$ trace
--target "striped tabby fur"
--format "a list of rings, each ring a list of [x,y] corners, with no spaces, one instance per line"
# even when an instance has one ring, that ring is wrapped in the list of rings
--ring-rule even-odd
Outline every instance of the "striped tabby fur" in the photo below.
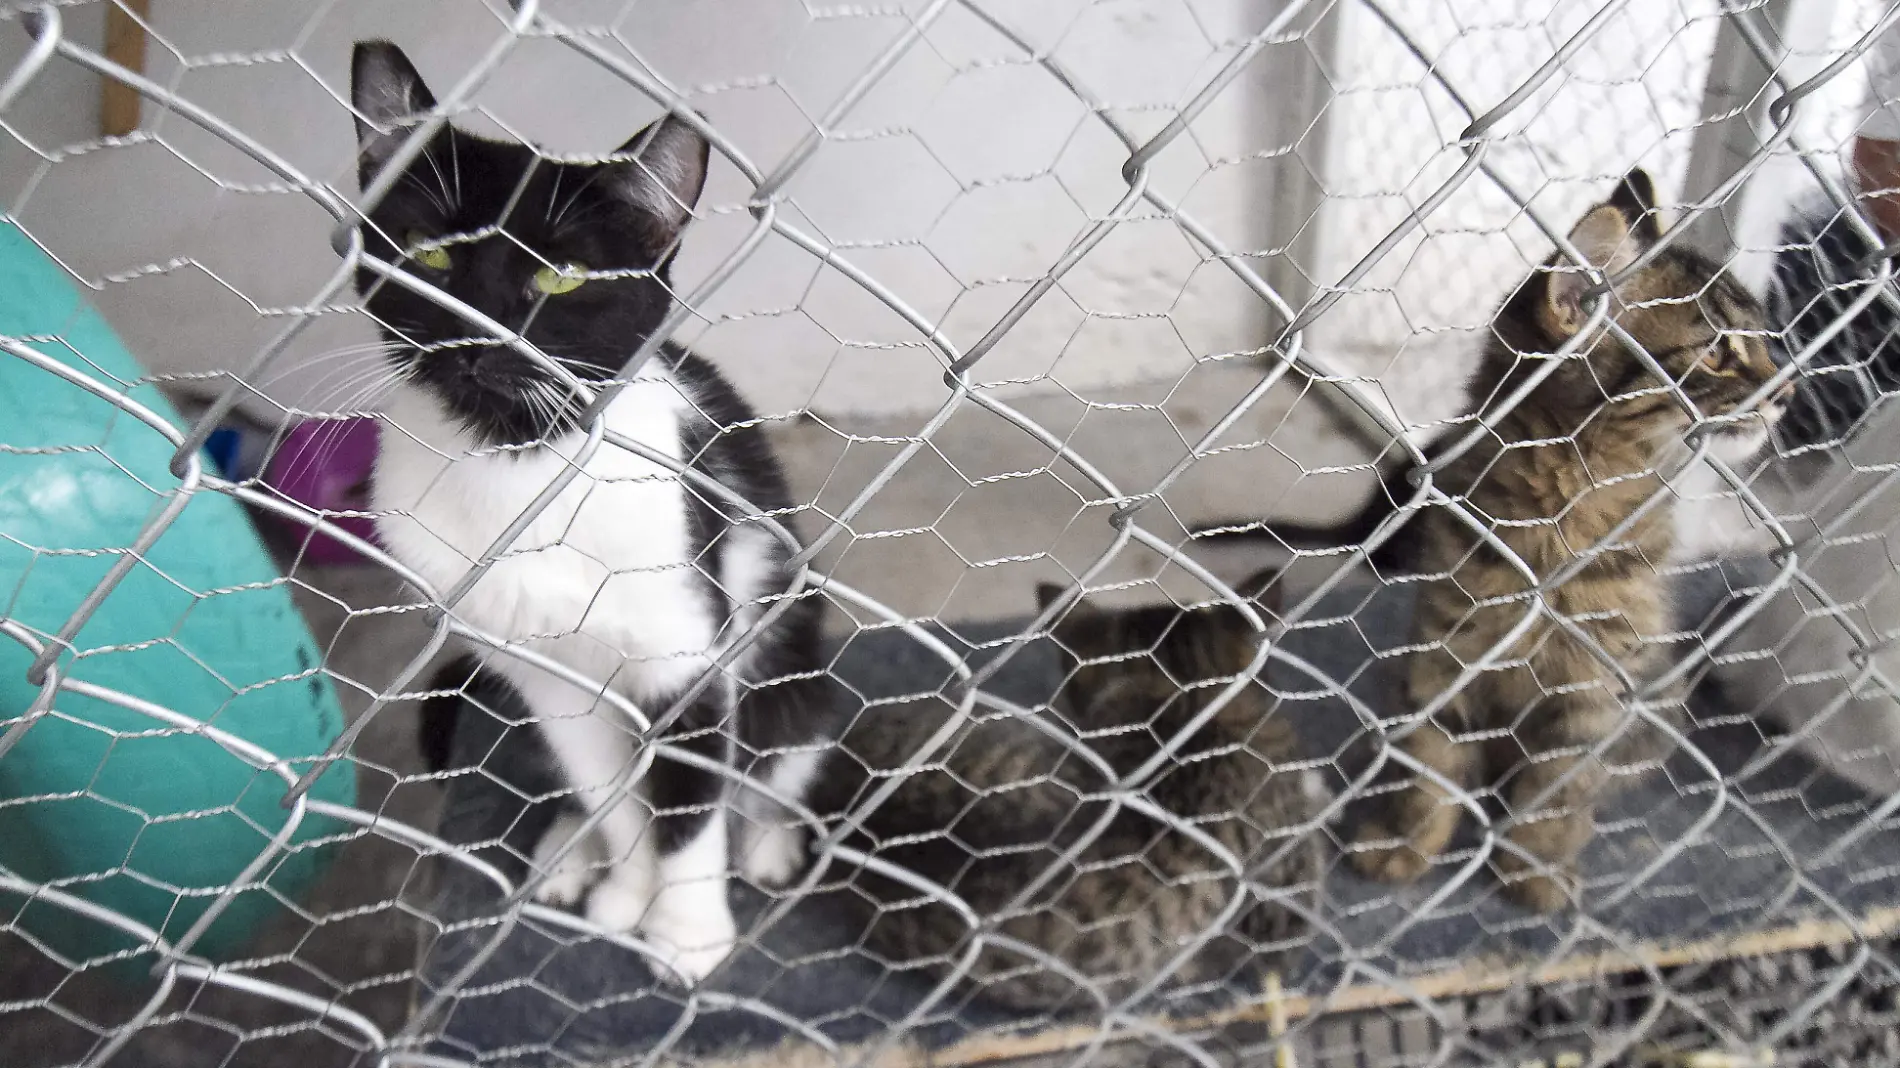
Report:
[[[1400,744],[1411,758],[1466,792],[1495,788],[1512,816],[1493,862],[1509,896],[1533,910],[1557,909],[1573,896],[1576,858],[1593,833],[1593,808],[1613,769],[1652,760],[1666,752],[1665,733],[1643,718],[1628,721],[1623,673],[1638,684],[1655,675],[1665,659],[1657,639],[1673,628],[1657,568],[1670,557],[1674,538],[1670,502],[1661,480],[1693,422],[1666,383],[1611,333],[1603,331],[1437,476],[1437,486],[1464,503],[1534,574],[1528,579],[1448,509],[1425,508],[1404,532],[1406,569],[1420,575],[1414,651],[1409,657],[1405,707],[1419,710],[1459,684],[1462,671],[1500,645],[1502,655]],[[1779,397],[1759,417],[1736,413],[1774,372],[1761,305],[1713,261],[1672,245],[1615,290],[1610,313],[1705,417],[1772,422]],[[1532,273],[1498,312],[1472,391],[1483,405],[1509,394],[1587,321],[1587,275],[1554,269],[1556,261]],[[1430,775],[1412,774],[1390,796],[1385,810],[1356,828],[1352,862],[1368,876],[1401,883],[1419,877],[1446,848],[1464,810]],[[1648,177],[1639,169],[1578,223],[1569,240],[1595,264],[1614,274],[1649,249],[1661,234]],[[1608,653],[1613,665],[1599,660],[1573,633],[1542,619],[1513,643],[1505,640],[1529,607],[1535,584],[1553,612]],[[1665,695],[1655,713],[1668,721],[1679,713],[1676,695]]]
[[[1110,997],[1122,997],[1162,972],[1205,930],[1217,935],[1171,976],[1172,984],[1214,983],[1233,975],[1252,958],[1270,961],[1299,946],[1306,925],[1285,899],[1310,897],[1320,871],[1317,774],[1295,769],[1294,740],[1271,695],[1256,681],[1240,691],[1181,747],[1145,797],[1187,820],[1249,866],[1269,900],[1248,902],[1233,924],[1219,924],[1238,888],[1227,867],[1192,837],[1125,808],[1072,865],[1058,857],[1107,811],[1102,774],[1025,721],[991,714],[964,728],[926,769],[913,774],[870,818],[856,846],[951,888],[1000,934],[1059,959]],[[1106,610],[1079,602],[1053,629],[1071,669],[1054,714],[1122,776],[1133,773],[1254,661],[1258,640],[1233,608]],[[958,913],[892,881],[866,875],[857,883],[884,903],[868,929],[868,945],[895,965],[943,971],[961,956],[971,932]],[[828,789],[844,784],[848,769],[869,771],[853,789],[857,797],[903,763],[953,712],[939,699],[869,709],[844,740]],[[992,945],[978,959],[969,979],[986,997],[1021,1006],[1058,1008],[1092,1003],[1075,982],[1023,955]],[[1021,907],[1010,909],[1014,897],[1053,864],[1058,873]],[[1045,607],[1059,589],[1039,589]]]

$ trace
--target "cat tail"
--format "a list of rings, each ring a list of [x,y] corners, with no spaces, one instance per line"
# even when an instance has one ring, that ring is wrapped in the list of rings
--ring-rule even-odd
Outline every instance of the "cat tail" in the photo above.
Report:
[[[1190,531],[1198,541],[1265,541],[1286,551],[1320,551],[1354,547],[1368,540],[1383,522],[1399,511],[1401,501],[1408,500],[1412,495],[1402,476],[1381,474],[1379,486],[1359,510],[1347,518],[1331,524],[1314,524],[1238,518],[1207,521],[1193,526]],[[1373,566],[1381,570],[1392,570],[1403,566],[1410,537],[1409,523],[1367,556]]]

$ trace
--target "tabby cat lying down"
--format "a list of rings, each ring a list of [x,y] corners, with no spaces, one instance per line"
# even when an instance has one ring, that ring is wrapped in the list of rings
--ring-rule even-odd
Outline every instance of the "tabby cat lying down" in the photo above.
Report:
[[[1236,973],[1257,952],[1268,965],[1300,948],[1319,873],[1323,795],[1316,772],[1298,770],[1293,737],[1270,692],[1252,680],[1179,747],[1144,796],[1195,827],[1247,866],[1254,884],[1236,917],[1222,922],[1240,887],[1223,860],[1193,836],[1125,806],[1071,864],[1059,856],[1107,813],[1110,784],[1094,767],[1030,723],[978,707],[972,722],[869,817],[855,846],[945,886],[993,924],[990,930],[1054,958],[1111,998],[1124,996],[1162,973],[1205,931],[1213,936],[1170,976],[1174,984],[1214,983]],[[1234,607],[1106,609],[1081,602],[1052,628],[1068,673],[1051,715],[1125,778],[1153,757],[1255,661],[1259,639]],[[822,791],[839,812],[880,783],[955,713],[950,704],[932,698],[866,710],[846,737]],[[911,888],[866,872],[856,882],[885,905],[870,921],[867,944],[885,960],[945,971],[961,957],[971,930],[959,913]],[[1060,969],[991,943],[984,948],[967,980],[988,997],[1023,1007],[1084,1006],[1089,996]],[[1017,896],[1054,864],[1057,874],[1019,906]],[[1061,591],[1048,585],[1037,590],[1045,609]]]

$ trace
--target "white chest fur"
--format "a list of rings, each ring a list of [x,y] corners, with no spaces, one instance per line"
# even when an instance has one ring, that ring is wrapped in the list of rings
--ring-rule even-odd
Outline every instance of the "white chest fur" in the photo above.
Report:
[[[548,506],[505,547],[451,612],[467,623],[505,642],[524,642],[639,699],[671,691],[703,671],[717,631],[714,608],[694,561],[683,488],[676,473],[603,442]],[[526,509],[581,455],[585,437],[578,433],[533,450],[482,449],[426,395],[406,389],[390,408],[371,494],[381,538],[392,554],[443,593],[457,585]],[[658,370],[641,373],[607,408],[607,426],[665,455],[680,459],[682,419],[690,409],[675,383]]]
[[[1756,514],[1741,501],[1730,484],[1710,464],[1698,462],[1683,468],[1669,484],[1673,493],[1674,561],[1689,561],[1767,551],[1773,540]],[[1746,478],[1751,472],[1752,463],[1767,442],[1767,431],[1721,435],[1711,441],[1709,453]],[[1659,465],[1666,470],[1688,457],[1686,445],[1667,458]]]

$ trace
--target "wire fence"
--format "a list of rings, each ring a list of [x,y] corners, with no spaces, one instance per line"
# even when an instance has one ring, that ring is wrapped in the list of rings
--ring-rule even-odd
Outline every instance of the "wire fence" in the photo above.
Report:
[[[791,10],[756,36],[706,7],[512,4],[443,30],[438,102],[393,153],[411,162],[444,124],[514,126],[483,94],[507,82],[518,112],[629,90],[710,142],[716,181],[685,232],[677,300],[631,369],[677,335],[732,370],[793,472],[794,507],[765,515],[703,472],[592,421],[583,453],[459,580],[433,584],[367,535],[362,511],[312,509],[260,474],[229,478],[204,449],[233,419],[269,423],[261,465],[333,454],[363,403],[310,370],[340,318],[362,327],[359,273],[411,288],[488,338],[527,342],[373,253],[361,227],[391,185],[352,192],[356,153],[290,116],[349,117],[340,49],[371,17],[324,4],[259,38],[243,17],[202,19],[198,38],[169,37],[165,0],[114,16],[148,36],[154,70],[140,74],[87,43],[97,5],[23,5],[5,27],[22,45],[0,88],[11,225],[107,307],[141,359],[219,337],[221,370],[125,376],[73,326],[0,337],[27,390],[79,395],[99,425],[0,426],[0,465],[97,456],[138,487],[136,519],[119,540],[45,544],[0,524],[0,622],[31,688],[0,726],[0,833],[130,844],[108,863],[54,870],[0,853],[0,1044],[14,1064],[963,1064],[1033,1056],[1073,1064],[1900,1064],[1900,985],[1891,936],[1900,911],[1900,696],[1893,688],[1892,442],[1886,320],[1900,295],[1841,167],[1871,46],[1900,16],[1896,5],[1277,2],[1005,5],[959,0]],[[1656,567],[1679,603],[1667,680],[1700,684],[1684,724],[1657,711],[1651,679],[1622,698],[1626,719],[1676,736],[1675,751],[1599,812],[1577,907],[1540,915],[1499,897],[1487,875],[1510,829],[1491,791],[1445,786],[1473,827],[1425,881],[1398,889],[1353,875],[1354,823],[1418,722],[1388,677],[1409,656],[1406,588],[1380,584],[1357,553],[1302,553],[1289,563],[1189,533],[1204,520],[1337,512],[1380,453],[1441,471],[1524,398],[1453,410],[1495,303],[1638,161],[1675,189],[1676,239],[1771,261],[1738,217],[1804,207],[1856,252],[1812,294],[1772,302],[1785,382],[1850,382],[1844,416],[1811,448],[1734,464],[1692,449],[1654,503],[1727,516],[1751,547]],[[843,718],[930,724],[890,774],[834,815],[723,767],[733,791],[769,794],[811,832],[811,865],[785,889],[737,887],[740,953],[705,985],[670,983],[651,946],[536,898],[584,836],[544,849],[567,791],[516,700],[468,678],[437,690],[435,669],[456,649],[549,665],[457,612],[463,597],[596,454],[650,461],[781,541],[792,569],[694,685],[710,685],[792,605],[822,603]],[[1083,593],[1092,601],[1228,605],[1259,642],[1186,725],[1129,770],[1104,757],[1115,741],[1063,729],[1051,649]],[[1050,762],[1020,781],[969,787],[965,812],[907,814],[923,844],[1060,785],[1084,812],[1048,840],[970,846],[972,861],[1043,846],[1050,874],[992,915],[853,834],[996,723],[1030,723]],[[1148,864],[1164,894],[1222,887],[1150,974],[1112,983],[1023,945],[1008,922],[1033,896]],[[1300,817],[1241,839],[1300,870],[1278,884],[1221,838],[1248,813],[1174,811],[1155,798],[1197,761],[1196,731],[1257,698],[1294,750],[1257,740],[1261,789],[1299,779]],[[271,590],[292,595],[319,638],[312,662],[247,678],[193,642],[216,605]],[[204,498],[234,499],[284,535],[284,574],[194,584],[164,560]],[[81,73],[133,88],[147,115],[133,134],[47,139],[45,86]],[[839,917],[870,900],[874,920],[936,902],[966,928],[949,952],[892,962]],[[310,745],[272,749],[235,709],[304,689],[340,694],[349,719]],[[170,829],[236,819],[250,850],[212,883],[156,874]],[[159,647],[187,656],[229,696],[194,707],[145,696],[151,668],[108,686],[94,668]],[[621,699],[640,748],[619,789],[696,753],[668,731],[679,712]],[[1008,1009],[986,953],[1000,949],[1075,986],[1059,1008]],[[166,168],[203,185],[200,229],[132,223]],[[414,751],[415,699],[458,701],[452,743],[426,763]],[[24,775],[34,735],[88,740],[67,780]],[[228,779],[181,758],[123,769],[113,759],[187,739],[212,745]],[[125,776],[209,783],[168,811],[126,801]],[[47,617],[31,577],[68,558],[96,567]],[[283,293],[282,248],[300,239],[330,256],[308,291]],[[1147,822],[1149,853],[1075,863],[1131,820]],[[232,83],[261,68],[305,78],[299,104]],[[160,438],[169,472],[118,460],[127,432]],[[1416,503],[1483,528],[1471,505],[1424,480]],[[1242,916],[1263,901],[1294,916],[1292,934],[1241,931]],[[96,629],[130,600],[169,615],[140,631]],[[85,507],[32,498],[19,474],[15,520]],[[1239,938],[1241,964],[1208,978],[1194,962]],[[1287,563],[1271,597],[1237,577]],[[1202,852],[1198,875],[1166,866],[1184,840]],[[1694,467],[1716,476],[1698,499],[1673,478]],[[323,563],[318,532],[359,560]],[[1028,613],[1035,579],[1065,590]],[[204,232],[249,238],[232,260]],[[290,221],[260,230],[252,200]],[[621,113],[587,118],[624,139]],[[1860,356],[1808,371],[1844,344]]]

